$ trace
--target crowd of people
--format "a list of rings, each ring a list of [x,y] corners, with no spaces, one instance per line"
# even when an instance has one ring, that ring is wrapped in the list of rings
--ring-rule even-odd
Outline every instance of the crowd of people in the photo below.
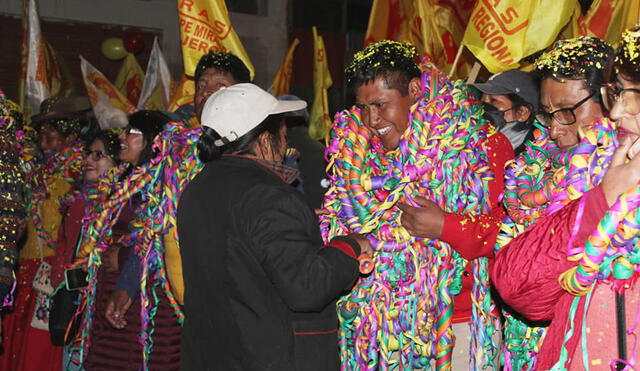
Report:
[[[337,113],[325,146],[308,138],[306,102],[294,96],[275,97],[251,82],[249,71],[240,59],[226,52],[207,52],[196,67],[194,103],[170,112],[141,110],[129,116],[126,128],[100,130],[86,98],[53,97],[42,102],[40,113],[24,121],[17,106],[0,93],[0,296],[3,301],[1,370],[446,370],[481,369],[530,370],[635,369],[640,355],[636,342],[640,313],[640,213],[640,27],[625,31],[617,50],[594,36],[558,41],[536,59],[533,71],[507,70],[479,83],[451,80],[406,42],[384,41],[370,44],[354,56],[344,73],[356,100],[351,108]]]

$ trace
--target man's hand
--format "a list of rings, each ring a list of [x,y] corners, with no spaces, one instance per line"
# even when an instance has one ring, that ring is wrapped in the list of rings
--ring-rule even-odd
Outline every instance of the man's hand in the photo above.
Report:
[[[627,140],[621,144],[615,152],[609,167],[603,179],[602,184],[603,189],[608,205],[612,206],[620,195],[640,182],[640,155],[635,155],[629,162],[625,163],[627,155],[633,144],[631,140]]]
[[[414,237],[438,239],[441,235],[444,224],[444,211],[435,203],[423,197],[415,196],[414,201],[421,207],[414,207],[408,204],[398,203],[398,207],[402,210],[401,219],[401,225]]]
[[[125,290],[120,289],[116,289],[111,295],[107,302],[105,313],[108,322],[114,327],[120,329],[124,328],[127,324],[126,320],[124,318],[125,315],[132,303],[132,299],[129,296]]]

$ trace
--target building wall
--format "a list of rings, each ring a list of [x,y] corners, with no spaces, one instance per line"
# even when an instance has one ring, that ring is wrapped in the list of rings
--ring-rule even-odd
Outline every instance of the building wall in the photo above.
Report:
[[[182,74],[182,60],[176,0],[39,0],[40,17],[44,19],[86,22],[153,29],[162,31],[162,48],[173,75],[177,78]],[[242,41],[256,69],[256,82],[264,87],[268,87],[284,56],[288,44],[287,25],[287,8],[288,0],[268,0],[267,16],[261,16],[237,13],[230,13],[231,22]],[[0,0],[0,13],[15,15],[21,14],[23,0]]]

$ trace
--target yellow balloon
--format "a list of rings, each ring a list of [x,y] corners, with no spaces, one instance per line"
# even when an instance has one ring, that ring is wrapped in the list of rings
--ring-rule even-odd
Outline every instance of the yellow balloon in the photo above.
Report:
[[[124,46],[122,38],[112,37],[114,38],[109,38],[104,40],[101,46],[101,51],[105,57],[111,60],[119,60],[123,58],[128,54]]]

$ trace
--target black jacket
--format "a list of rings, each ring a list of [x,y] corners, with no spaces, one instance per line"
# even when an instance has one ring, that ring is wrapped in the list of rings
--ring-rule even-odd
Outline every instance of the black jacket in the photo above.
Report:
[[[337,241],[323,248],[315,215],[299,193],[261,163],[243,157],[223,157],[206,165],[202,171],[189,185],[181,197],[177,217],[185,286],[185,321],[182,336],[182,370],[323,370],[339,369],[335,300],[346,290],[350,289],[358,274],[358,263],[355,257],[360,253],[358,245],[349,240]]]

